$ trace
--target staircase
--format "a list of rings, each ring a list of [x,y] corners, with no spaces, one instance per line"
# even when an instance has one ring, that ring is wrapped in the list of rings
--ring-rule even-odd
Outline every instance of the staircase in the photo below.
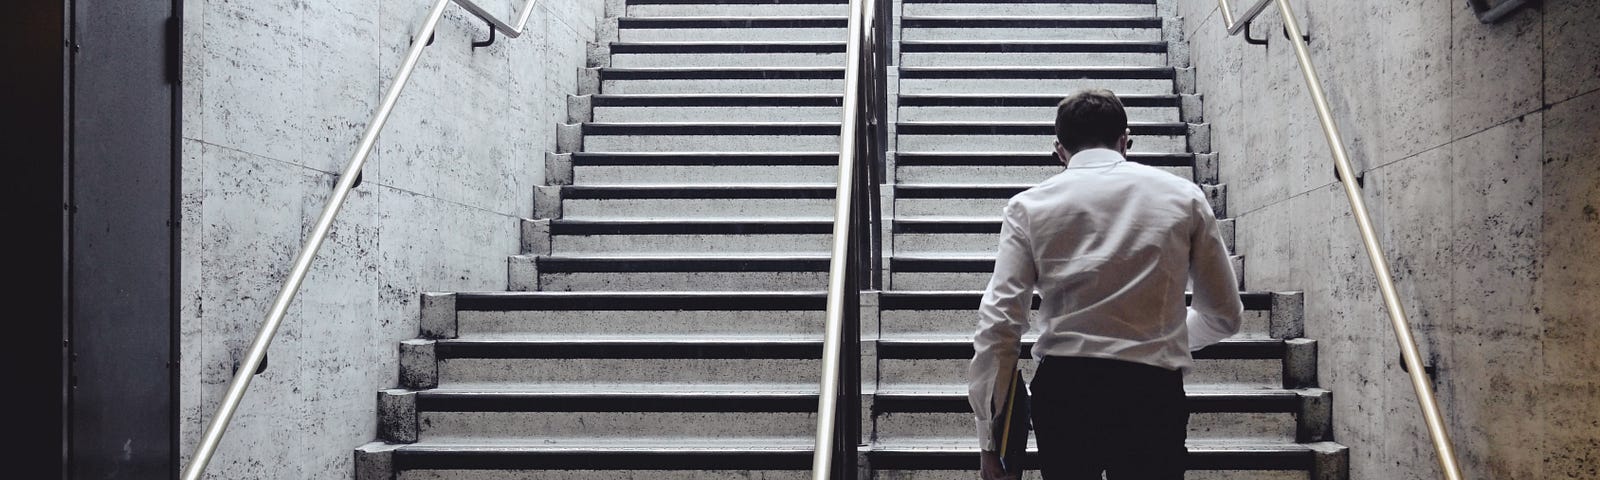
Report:
[[[358,479],[810,479],[845,62],[847,0],[613,0],[577,95],[569,99],[570,124],[559,127],[560,152],[546,157],[548,185],[535,192],[536,219],[523,222],[523,254],[508,260],[508,292],[424,293],[421,338],[400,344],[400,388],[378,392],[379,439],[356,450]],[[904,0],[896,3],[899,76],[890,78],[892,153],[883,194],[885,291],[862,294],[862,472],[876,479],[976,479],[977,452],[963,383],[978,299],[990,273],[1001,207],[1007,198],[1060,170],[1048,152],[1055,102],[1078,87],[1105,86],[1124,96],[1133,124],[1135,159],[1201,183],[1222,219],[1227,209],[1199,106],[1184,68],[1175,13],[1155,0]],[[1316,342],[1303,338],[1298,293],[1245,292],[1245,333],[1199,353],[1190,382],[1190,479],[1347,479],[1345,447],[1330,442],[1331,393],[1316,388]]]

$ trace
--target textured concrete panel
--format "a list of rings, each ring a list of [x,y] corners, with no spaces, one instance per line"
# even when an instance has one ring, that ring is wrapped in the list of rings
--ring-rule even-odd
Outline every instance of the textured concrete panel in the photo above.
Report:
[[[1600,2],[1563,1],[1549,3],[1542,8],[1543,19],[1544,103],[1556,104],[1582,94],[1600,89],[1600,36],[1594,35],[1594,26],[1600,24]],[[1519,14],[1533,16],[1535,12],[1523,12]]]
[[[1542,31],[1542,15],[1528,12],[1509,16],[1495,25],[1485,25],[1478,22],[1469,4],[1454,1],[1452,24],[1450,107],[1453,138],[1461,138],[1541,108],[1543,104],[1542,74],[1544,57],[1539,39]]]
[[[1600,237],[1600,152],[1600,93],[1590,93],[1551,108],[1544,116],[1543,222],[1540,243],[1542,278],[1539,292],[1543,330],[1544,374],[1540,391],[1543,404],[1543,417],[1539,423],[1546,424],[1543,449],[1546,478],[1585,478],[1600,474],[1600,401],[1600,356],[1594,355],[1600,348],[1600,302],[1592,293],[1600,290],[1600,269],[1594,259],[1600,258],[1600,245],[1592,240]]]

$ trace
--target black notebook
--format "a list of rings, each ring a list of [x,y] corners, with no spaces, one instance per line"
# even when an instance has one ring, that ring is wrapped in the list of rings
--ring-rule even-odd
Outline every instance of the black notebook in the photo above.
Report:
[[[1016,473],[1023,472],[1022,464],[1026,451],[1031,424],[1031,411],[1028,391],[1020,369],[1014,372],[1006,389],[1005,401],[1000,405],[1000,410],[995,417],[998,421],[994,425],[994,438],[997,442],[1002,465],[1007,472]]]

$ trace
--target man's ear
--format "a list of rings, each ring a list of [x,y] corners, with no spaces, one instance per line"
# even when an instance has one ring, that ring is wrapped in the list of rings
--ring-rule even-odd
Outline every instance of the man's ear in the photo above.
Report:
[[[1053,140],[1053,146],[1055,155],[1058,161],[1065,166],[1067,165],[1071,156],[1060,142],[1058,138],[1057,140]]]

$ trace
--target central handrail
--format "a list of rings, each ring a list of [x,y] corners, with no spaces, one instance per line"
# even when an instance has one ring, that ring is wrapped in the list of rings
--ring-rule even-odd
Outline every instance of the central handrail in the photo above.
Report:
[[[1287,0],[1259,0],[1236,21],[1228,0],[1219,0],[1225,27],[1231,35],[1245,29],[1266,7],[1269,2],[1276,2],[1284,23],[1285,33],[1292,45],[1313,102],[1322,130],[1332,152],[1337,174],[1350,205],[1365,249],[1378,281],[1380,293],[1401,350],[1402,358],[1417,398],[1444,476],[1447,480],[1461,480],[1462,475],[1436,399],[1424,370],[1407,315],[1397,292],[1388,262],[1379,242],[1340,132],[1334,119],[1318,75],[1310,59],[1308,47],[1300,25]]]
[[[360,138],[357,148],[339,177],[332,193],[294,262],[287,279],[275,299],[260,330],[237,369],[218,410],[208,424],[194,455],[182,473],[182,480],[199,480],[212,459],[253,378],[262,365],[269,346],[307,274],[312,263],[331,229],[333,222],[359,177],[363,167],[419,60],[434,33],[446,7],[452,1],[490,24],[493,29],[511,38],[519,38],[538,0],[525,0],[514,26],[498,19],[471,0],[436,0],[423,23],[414,36],[406,56],[394,80],[387,90],[379,107]]]

